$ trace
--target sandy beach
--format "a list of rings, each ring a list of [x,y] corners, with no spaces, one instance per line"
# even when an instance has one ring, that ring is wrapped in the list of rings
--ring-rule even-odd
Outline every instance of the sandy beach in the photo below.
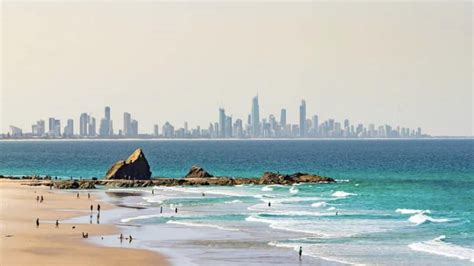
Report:
[[[77,224],[61,223],[66,219],[90,214],[90,204],[94,206],[94,216],[96,220],[97,204],[101,205],[102,211],[114,207],[96,200],[93,191],[89,200],[86,192],[81,192],[78,200],[75,193],[51,190],[47,187],[36,187],[20,185],[26,181],[0,180],[0,265],[168,265],[166,258],[155,252],[128,248],[113,248],[93,245],[82,238],[82,232],[87,232],[89,237],[116,234],[121,234],[113,224]],[[36,197],[42,195],[45,199],[42,203],[37,202]],[[39,218],[40,224],[38,229],[35,224],[36,218]],[[55,220],[59,220],[59,229],[55,224]]]

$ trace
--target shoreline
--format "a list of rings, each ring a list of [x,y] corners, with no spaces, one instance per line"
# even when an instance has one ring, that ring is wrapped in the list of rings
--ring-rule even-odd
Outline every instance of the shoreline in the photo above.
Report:
[[[40,186],[33,187],[22,185],[22,180],[1,179],[0,184],[0,234],[0,264],[5,265],[122,265],[136,264],[141,265],[169,265],[167,258],[157,252],[148,250],[128,248],[106,247],[94,244],[82,238],[81,233],[86,231],[90,237],[109,236],[120,233],[119,228],[112,224],[98,224],[70,223],[62,221],[90,214],[89,206],[93,204],[94,208],[93,217],[97,217],[96,205],[101,204],[102,210],[109,210],[117,207],[101,201],[94,197],[95,192],[91,191],[91,196],[89,200],[85,191],[80,192],[80,198],[76,199],[76,192],[72,193],[55,189],[51,191],[48,187]],[[44,202],[40,203],[36,201],[36,196],[44,196]],[[39,218],[40,224],[36,229],[35,218]],[[57,218],[59,222],[59,228],[54,225]]]

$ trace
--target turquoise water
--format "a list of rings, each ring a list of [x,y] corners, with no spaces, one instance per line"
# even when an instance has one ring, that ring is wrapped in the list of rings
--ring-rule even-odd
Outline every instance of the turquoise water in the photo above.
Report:
[[[200,231],[206,230],[215,237],[250,243],[265,243],[268,248],[279,247],[292,251],[302,245],[306,256],[345,263],[380,264],[417,264],[458,265],[474,263],[474,140],[379,140],[329,141],[303,141],[96,141],[34,142],[0,142],[0,173],[17,175],[32,174],[85,177],[102,176],[110,164],[125,157],[137,147],[142,147],[151,165],[154,176],[182,177],[192,164],[199,163],[214,175],[243,176],[260,176],[263,171],[295,172],[302,171],[319,173],[334,177],[340,181],[336,184],[302,184],[294,186],[177,187],[171,188],[156,187],[154,196],[150,188],[141,190],[142,195],[120,199],[126,204],[145,206],[146,210],[132,211],[116,218],[126,225],[141,225],[142,230],[132,232],[142,239],[145,246],[166,245],[156,241],[156,228],[171,230],[199,227]],[[224,261],[228,252],[222,247],[219,259]],[[206,258],[199,258],[198,264],[207,264]],[[176,206],[181,210],[176,216],[172,211]],[[158,213],[161,206],[165,208],[165,214]],[[176,239],[172,247],[180,248]],[[212,242],[214,248],[219,249],[219,244]],[[195,244],[183,244],[187,249]]]

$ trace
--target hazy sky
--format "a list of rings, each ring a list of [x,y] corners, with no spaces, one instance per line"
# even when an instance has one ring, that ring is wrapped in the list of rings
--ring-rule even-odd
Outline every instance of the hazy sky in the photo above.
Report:
[[[301,99],[306,99],[308,116],[318,114],[321,119],[349,119],[355,123],[390,124],[394,126],[422,127],[425,132],[435,135],[473,135],[473,63],[472,6],[471,2],[388,2],[250,3],[224,3],[92,2],[3,2],[1,14],[1,58],[0,131],[7,132],[10,125],[16,125],[29,132],[34,121],[54,116],[62,120],[62,127],[68,117],[74,119],[77,132],[80,112],[89,112],[99,120],[104,116],[104,106],[111,106],[115,131],[122,127],[123,111],[129,111],[138,122],[140,132],[152,132],[152,124],[169,121],[180,128],[185,120],[192,126],[207,126],[209,122],[218,120],[218,107],[223,106],[232,117],[246,119],[251,107],[251,98],[258,93],[260,100],[261,118],[273,113],[279,118],[280,108],[287,108],[289,121],[297,123],[298,109]]]

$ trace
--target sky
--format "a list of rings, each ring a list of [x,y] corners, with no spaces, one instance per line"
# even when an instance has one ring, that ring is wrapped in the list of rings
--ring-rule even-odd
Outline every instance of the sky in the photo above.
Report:
[[[187,120],[190,127],[205,127],[218,120],[218,107],[224,107],[227,114],[245,121],[251,109],[251,98],[259,94],[261,119],[274,113],[279,120],[280,108],[286,108],[289,122],[298,123],[298,107],[302,99],[306,100],[308,116],[319,115],[320,121],[332,118],[341,121],[347,117],[352,123],[371,123],[414,128],[421,127],[425,133],[438,136],[473,136],[473,63],[472,3],[455,1],[437,2],[426,1],[378,2],[347,1],[306,3],[208,2],[96,2],[92,1],[32,2],[1,1],[1,47],[0,132],[7,132],[12,124],[29,133],[36,120],[54,117],[62,120],[63,127],[67,118],[74,119],[77,132],[80,112],[90,113],[99,120],[104,116],[104,106],[111,106],[115,131],[123,127],[123,112],[129,112],[138,120],[140,133],[152,132],[154,124],[163,125],[167,120],[179,128]]]

